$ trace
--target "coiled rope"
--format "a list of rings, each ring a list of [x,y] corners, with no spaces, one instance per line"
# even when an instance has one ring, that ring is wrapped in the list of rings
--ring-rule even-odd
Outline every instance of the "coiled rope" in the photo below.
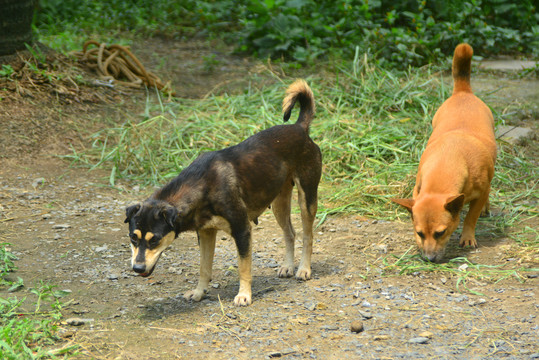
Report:
[[[170,81],[164,84],[158,76],[147,70],[132,52],[126,47],[121,45],[115,44],[108,46],[104,43],[100,43],[94,40],[89,40],[84,43],[82,51],[75,52],[71,53],[76,56],[80,62],[85,64],[91,68],[96,70],[101,79],[110,81],[113,80],[117,84],[135,88],[139,88],[144,84],[149,87],[155,87],[160,90],[173,96],[175,95],[171,88]],[[93,45],[96,47],[89,48]]]

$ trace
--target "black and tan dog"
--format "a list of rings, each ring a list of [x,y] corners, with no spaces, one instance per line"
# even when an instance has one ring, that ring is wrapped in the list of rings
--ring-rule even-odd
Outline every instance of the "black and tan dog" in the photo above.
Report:
[[[291,277],[294,272],[294,249],[295,233],[290,220],[291,199],[293,186],[297,187],[303,230],[303,254],[295,277],[306,281],[311,275],[311,261],[313,234],[313,224],[317,209],[317,190],[321,175],[321,151],[309,136],[309,127],[314,116],[315,105],[312,91],[304,80],[297,80],[288,89],[283,103],[284,121],[288,121],[296,101],[300,104],[299,118],[295,124],[275,126],[255,134],[238,145],[201,155],[174,179],[143,202],[126,208],[126,221],[129,225],[129,234],[131,241],[133,270],[143,276],[151,275],[161,254],[181,232],[193,230],[197,232],[201,251],[200,275],[198,287],[184,294],[184,298],[200,301],[207,290],[211,277],[217,230],[224,230],[233,236],[238,250],[240,286],[233,303],[239,307],[251,304],[251,270],[252,250],[251,221],[257,223],[257,217],[270,206],[284,234],[286,249],[284,262],[278,272],[278,277]]]

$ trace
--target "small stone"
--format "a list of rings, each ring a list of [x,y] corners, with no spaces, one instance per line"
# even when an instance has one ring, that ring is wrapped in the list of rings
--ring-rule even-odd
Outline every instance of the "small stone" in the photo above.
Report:
[[[52,229],[64,230],[69,228],[72,227],[68,224],[56,224],[52,226]]]
[[[118,280],[118,278],[119,278],[117,274],[110,274],[108,277],[109,280]]]
[[[72,330],[71,330],[62,329],[58,331],[58,335],[62,338],[66,339],[71,338],[74,336],[75,332]]]
[[[351,322],[350,330],[355,333],[359,333],[363,331],[364,330],[364,326],[362,322],[358,320]]]
[[[482,298],[481,298],[477,300],[472,300],[468,302],[469,307],[470,306],[474,306],[481,305],[486,303],[486,300]]]
[[[322,331],[323,330],[330,331],[335,331],[339,329],[340,328],[336,325],[325,325],[321,326]]]
[[[433,337],[433,333],[432,333],[428,331],[425,331],[421,333],[420,332],[419,337],[422,337],[430,339]]]
[[[515,145],[524,144],[527,139],[534,139],[534,131],[530,128],[526,128],[515,126],[509,126],[499,125],[496,132],[496,137],[508,142],[509,143]]]
[[[75,326],[81,326],[89,322],[93,321],[93,319],[72,318],[71,318],[65,320],[68,325]]]
[[[97,247],[93,250],[98,253],[101,252],[105,251],[109,248],[105,245],[103,245],[105,246]]]
[[[365,319],[371,319],[373,317],[371,313],[369,312],[364,311],[360,310],[358,310],[359,314]]]
[[[43,177],[35,179],[32,183],[32,186],[35,188],[44,184],[45,183],[45,179]]]
[[[425,337],[415,337],[411,339],[410,338],[409,343],[421,344],[424,344],[428,342],[429,340],[429,338]]]

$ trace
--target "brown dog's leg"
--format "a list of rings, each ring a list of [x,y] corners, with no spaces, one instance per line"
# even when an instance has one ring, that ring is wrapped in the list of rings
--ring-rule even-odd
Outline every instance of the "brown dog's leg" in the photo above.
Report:
[[[278,272],[278,277],[285,278],[290,277],[294,275],[294,258],[295,232],[292,225],[290,217],[291,207],[291,198],[293,186],[291,182],[283,187],[280,194],[278,196],[272,203],[271,207],[275,217],[279,225],[283,231],[283,234],[285,242],[285,256],[284,261]]]
[[[200,301],[207,291],[212,274],[212,267],[215,248],[217,230],[214,229],[198,230],[200,253],[200,274],[198,286],[193,290],[189,291],[184,294],[184,298],[189,300]]]
[[[460,247],[468,246],[477,247],[477,243],[475,237],[475,228],[479,217],[487,202],[488,202],[489,189],[480,197],[469,202],[469,210],[464,220],[462,233],[459,244]]]
[[[296,279],[307,280],[311,278],[311,261],[313,238],[313,226],[317,209],[317,199],[316,192],[305,193],[300,183],[298,186],[298,200],[300,205],[303,231],[303,249],[302,256],[296,275]]]

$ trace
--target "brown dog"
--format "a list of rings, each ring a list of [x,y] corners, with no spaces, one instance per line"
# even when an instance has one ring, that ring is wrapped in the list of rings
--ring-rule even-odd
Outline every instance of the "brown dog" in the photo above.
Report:
[[[482,211],[488,213],[490,185],[493,176],[496,157],[496,147],[493,117],[488,107],[472,93],[470,83],[472,48],[467,44],[460,44],[455,49],[452,68],[454,87],[452,96],[443,103],[434,116],[432,123],[433,132],[421,157],[412,199],[391,199],[404,207],[411,213],[417,243],[424,256],[431,261],[438,261],[442,258],[446,244],[459,223],[459,215],[465,203],[469,203],[469,210],[464,222],[459,245],[477,247],[475,236],[475,226]]]
[[[161,254],[181,232],[193,230],[198,234],[201,256],[199,284],[195,289],[184,294],[184,298],[200,301],[208,288],[211,277],[217,230],[222,230],[231,234],[235,241],[239,255],[239,267],[240,285],[234,304],[240,306],[249,305],[251,301],[251,260],[252,256],[251,235],[251,221],[257,223],[257,217],[270,206],[284,234],[286,253],[284,262],[278,272],[278,277],[291,277],[294,273],[294,251],[295,233],[290,220],[291,200],[293,185],[297,187],[303,230],[303,254],[295,277],[306,281],[311,275],[311,261],[313,234],[313,225],[317,209],[317,190],[321,174],[321,151],[309,136],[309,127],[314,116],[314,98],[311,90],[305,81],[297,80],[288,89],[283,103],[284,121],[288,120],[297,100],[301,106],[297,123],[290,125],[280,125],[261,131],[235,146],[201,155],[174,179],[143,202],[126,208],[126,221],[129,225],[129,233],[131,240],[133,270],[143,276],[151,274]]]

